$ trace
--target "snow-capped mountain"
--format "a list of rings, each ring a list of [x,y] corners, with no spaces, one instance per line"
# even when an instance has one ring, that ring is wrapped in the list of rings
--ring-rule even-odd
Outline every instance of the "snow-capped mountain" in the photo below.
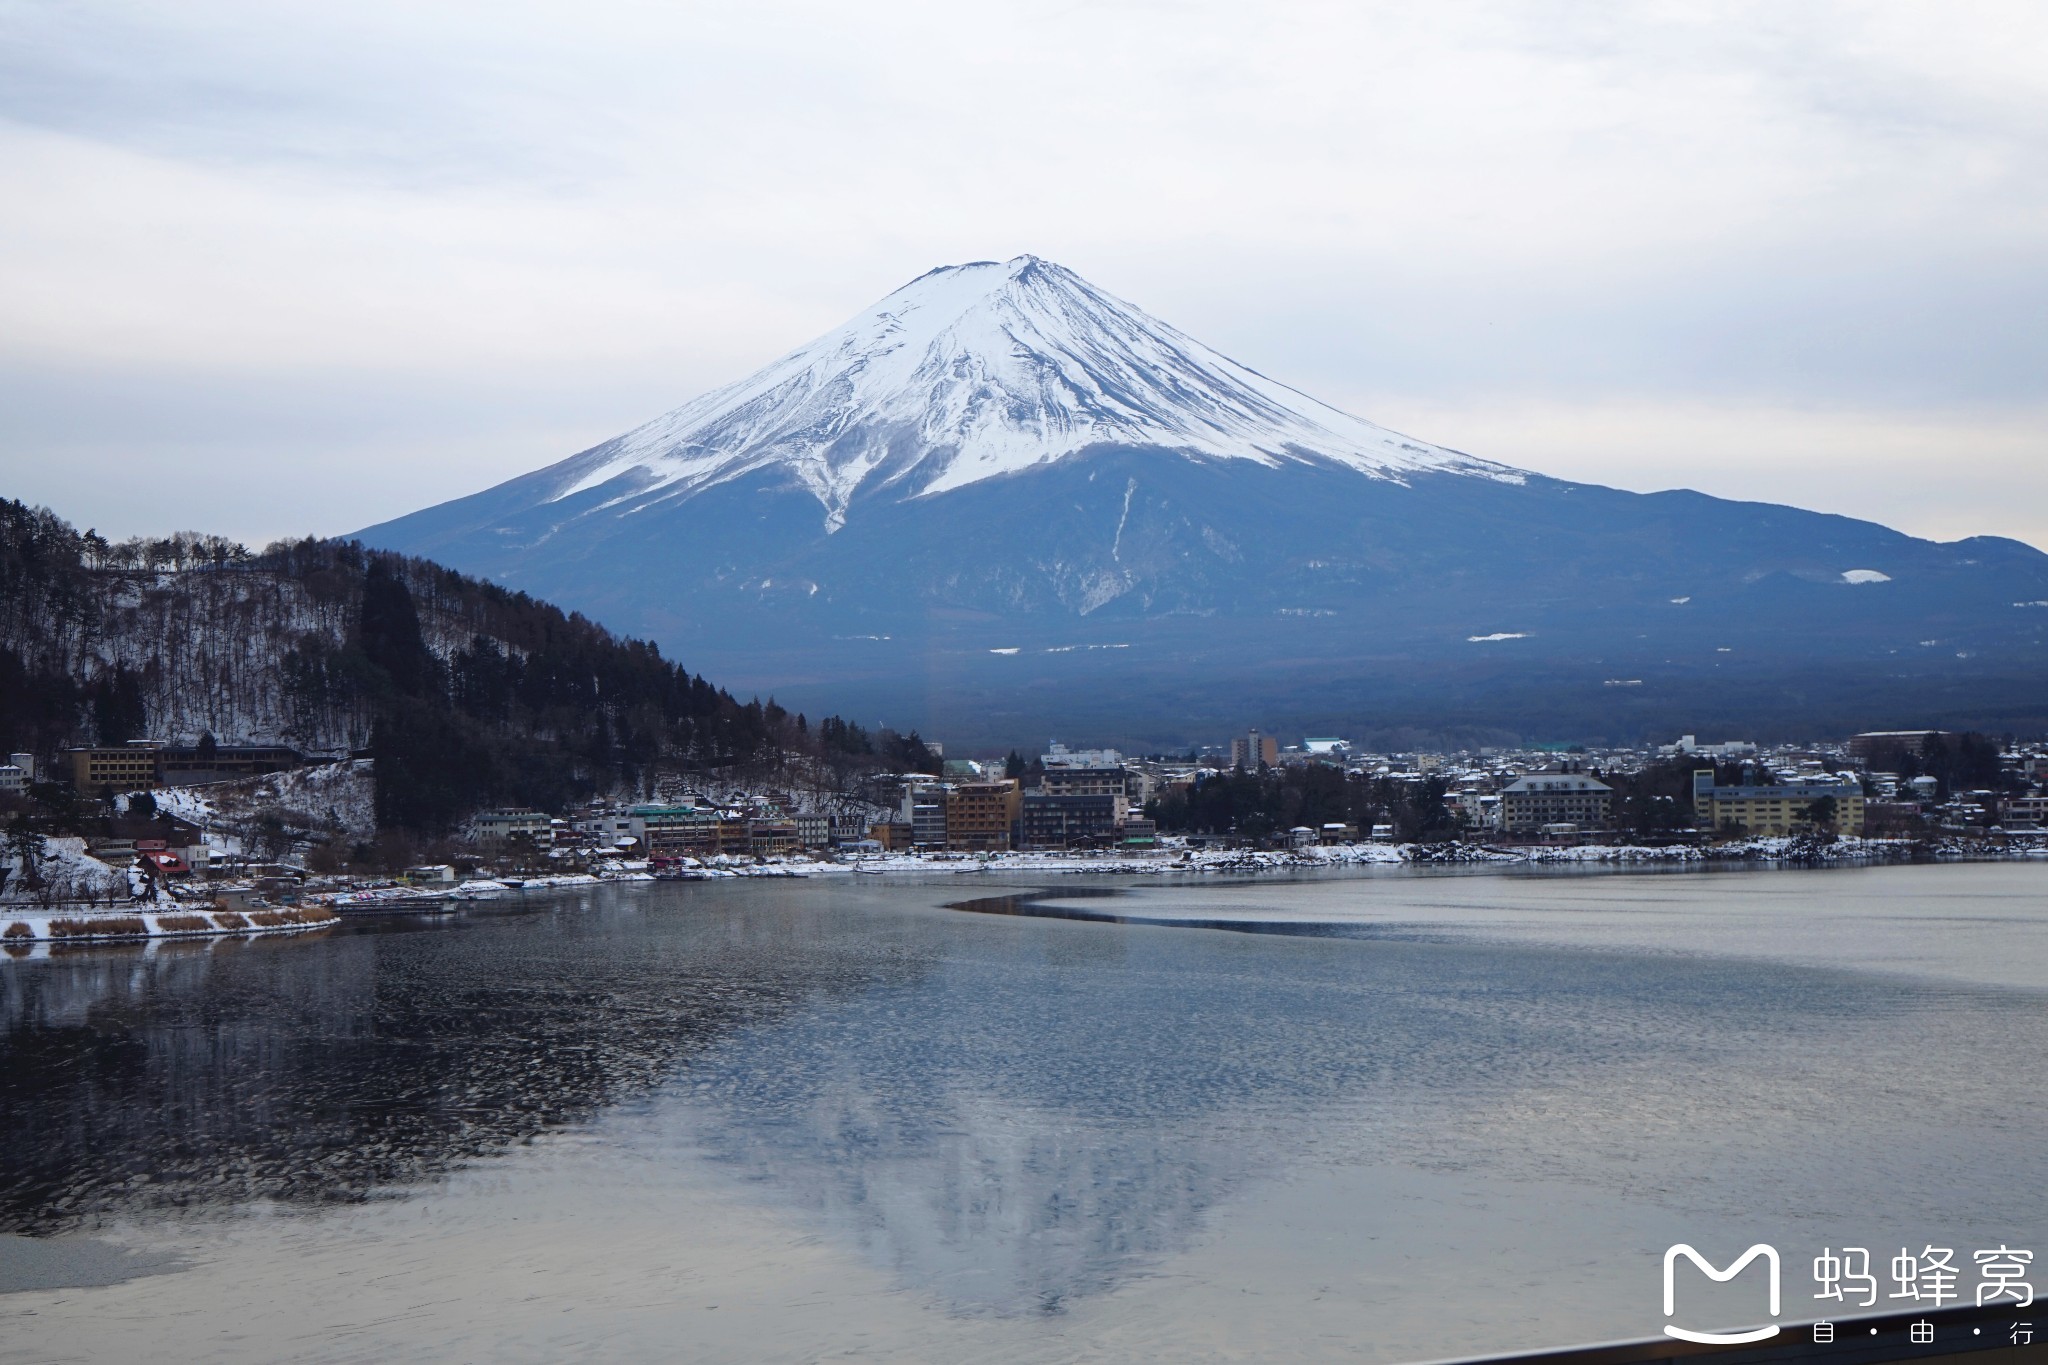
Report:
[[[1556,724],[1635,736],[1638,725],[1701,727],[1696,699],[1742,667],[1748,712],[1782,702],[1813,724],[1927,720],[1920,712],[1841,715],[1813,670],[1844,683],[1881,668],[1952,696],[1958,676],[2023,678],[2044,651],[2048,614],[2012,606],[2048,598],[2048,557],[2019,543],[1981,538],[1942,546],[1844,518],[1681,493],[1642,495],[1554,480],[1403,436],[1326,405],[1221,354],[1053,263],[1026,256],[934,269],[783,360],[610,441],[506,484],[363,531],[365,542],[433,558],[583,611],[617,630],[656,638],[688,664],[801,705],[847,706],[956,735],[1007,735],[1099,718],[1172,743],[1243,715],[1463,719],[1508,730],[1541,693]]]
[[[1402,436],[1321,403],[1231,360],[1057,265],[1026,254],[1007,261],[940,267],[898,289],[841,327],[763,369],[554,467],[558,480],[551,502],[597,488],[613,494],[592,511],[620,514],[770,467],[782,467],[823,506],[826,528],[836,531],[862,488],[883,487],[927,497],[1106,446],[1158,448],[1274,466],[1291,461],[1332,461],[1371,477],[1397,480],[1417,472],[1452,472],[1520,482],[1521,472]]]

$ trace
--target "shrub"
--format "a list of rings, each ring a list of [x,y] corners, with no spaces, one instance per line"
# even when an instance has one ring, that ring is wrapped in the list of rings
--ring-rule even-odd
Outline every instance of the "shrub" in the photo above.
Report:
[[[18,921],[9,925],[0,938],[13,939],[34,938],[33,930],[28,924]]]
[[[174,915],[160,915],[156,918],[159,931],[176,932],[208,931],[214,928],[213,923],[203,915],[193,914],[178,914]]]
[[[106,937],[147,936],[148,926],[140,916],[111,916],[89,919],[60,918],[49,921],[51,937]]]
[[[216,925],[221,929],[232,930],[239,930],[248,927],[248,921],[238,913],[227,911],[215,913],[213,917]]]
[[[248,916],[250,922],[259,927],[272,928],[288,923],[283,914],[276,911],[260,910],[251,910]]]

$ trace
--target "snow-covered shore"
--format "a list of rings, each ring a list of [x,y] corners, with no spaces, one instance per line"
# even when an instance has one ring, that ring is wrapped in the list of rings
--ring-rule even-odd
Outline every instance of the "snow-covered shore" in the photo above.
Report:
[[[52,946],[138,940],[298,933],[334,923],[338,918],[332,910],[317,906],[229,910],[212,907],[150,907],[127,909],[55,909],[30,912],[0,911],[0,951],[10,958],[45,955]]]
[[[1911,841],[1844,838],[1829,842],[1788,838],[1763,838],[1703,848],[1694,846],[1590,845],[1566,847],[1496,847],[1472,844],[1350,844],[1287,850],[1194,850],[1174,848],[1144,853],[891,853],[854,856],[838,860],[713,858],[687,863],[676,875],[688,879],[747,877],[806,877],[840,875],[1129,874],[1274,872],[1374,866],[1465,866],[1510,869],[1515,867],[1625,864],[1691,866],[1748,864],[1851,865],[1933,858],[2022,857],[2026,851],[1958,841],[1930,844]]]

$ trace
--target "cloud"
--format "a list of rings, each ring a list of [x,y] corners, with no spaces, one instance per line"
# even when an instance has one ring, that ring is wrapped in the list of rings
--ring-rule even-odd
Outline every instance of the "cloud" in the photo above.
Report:
[[[1718,411],[1769,449],[1816,432],[1910,433],[1949,453],[1958,487],[1991,488],[2038,452],[2048,276],[2048,15],[2027,4],[1888,4],[984,5],[360,4],[326,10],[195,1],[158,7],[0,3],[0,157],[11,205],[0,225],[0,476],[85,520],[112,520],[104,463],[163,451],[241,474],[214,490],[233,525],[342,530],[558,457],[755,368],[936,263],[1037,251],[1259,368],[1398,427],[1405,413],[1542,412],[1541,442],[1481,421],[1416,434],[1567,475],[1610,446],[1619,412],[1646,453],[1636,483],[1711,475],[1725,492],[1765,498],[1802,485],[1768,464],[1742,475],[1694,456],[1682,423]],[[1872,515],[1909,524],[1926,509],[1903,476],[1852,491]],[[113,524],[124,531],[162,524],[145,504]]]

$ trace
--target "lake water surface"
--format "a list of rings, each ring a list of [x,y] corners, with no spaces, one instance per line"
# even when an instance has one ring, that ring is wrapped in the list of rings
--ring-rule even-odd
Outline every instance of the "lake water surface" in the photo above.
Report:
[[[1508,875],[1371,871],[1287,879],[833,879],[626,886],[424,918],[351,923],[318,939],[94,950],[0,967],[0,1360],[781,1359],[1427,1359],[1656,1333],[1663,1247],[1684,1240],[1722,1260],[1760,1240],[1785,1252],[1789,1319],[1811,1317],[1803,1268],[1824,1247],[2048,1247],[2048,866],[1982,864],[1799,872]],[[1699,1311],[1759,1316],[1726,1296]]]

